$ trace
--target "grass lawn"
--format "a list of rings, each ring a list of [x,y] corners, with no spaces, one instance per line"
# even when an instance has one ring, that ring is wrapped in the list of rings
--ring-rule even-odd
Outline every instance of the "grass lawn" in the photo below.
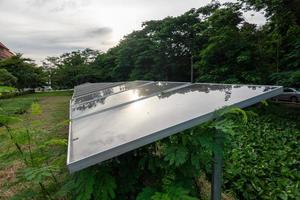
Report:
[[[22,139],[18,139],[18,132],[27,129],[36,131],[32,135],[31,142],[34,149],[46,141],[59,138],[63,139],[67,139],[68,133],[68,110],[69,100],[71,96],[71,92],[49,92],[45,93],[39,93],[7,99],[0,100],[0,108],[1,106],[0,114],[7,115],[13,115],[19,117],[19,121],[11,125],[11,129],[15,131],[16,138],[19,142],[24,152],[29,151],[26,143],[22,144]],[[25,190],[32,187],[27,181],[18,181],[18,173],[24,166],[24,164],[20,158],[15,146],[11,141],[9,135],[3,127],[0,130],[0,199],[7,199],[11,197],[21,190]],[[51,153],[55,159],[55,155],[59,154],[60,163],[65,163],[65,147],[62,148],[50,147],[53,151]],[[37,115],[33,115],[30,111],[32,103],[39,103],[41,112]],[[57,162],[57,160],[47,158],[47,163]],[[66,172],[66,168],[62,170]]]

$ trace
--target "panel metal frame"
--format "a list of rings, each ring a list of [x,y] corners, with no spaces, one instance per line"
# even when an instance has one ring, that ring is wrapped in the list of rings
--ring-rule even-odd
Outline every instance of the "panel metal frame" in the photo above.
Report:
[[[200,116],[182,123],[176,125],[159,131],[146,136],[127,143],[102,152],[98,152],[87,157],[76,161],[70,162],[70,151],[72,147],[71,138],[72,134],[71,103],[70,106],[70,112],[69,135],[68,151],[67,160],[67,166],[71,174],[72,173],[78,171],[85,168],[102,162],[130,151],[146,145],[156,141],[193,127],[210,120],[214,118],[215,112],[211,112]],[[265,100],[278,95],[283,92],[283,87],[279,86],[269,86],[275,88],[267,92],[237,103],[230,106],[235,107],[244,108],[255,104],[263,100]],[[237,85],[239,84],[224,84],[204,83],[200,84],[223,85]],[[261,86],[265,87],[269,85],[239,85],[241,86]],[[199,84],[198,82],[194,84]]]

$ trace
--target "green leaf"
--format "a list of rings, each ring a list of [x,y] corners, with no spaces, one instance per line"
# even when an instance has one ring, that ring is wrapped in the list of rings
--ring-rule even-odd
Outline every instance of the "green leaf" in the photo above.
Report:
[[[59,189],[55,194],[55,198],[56,196],[58,200],[59,199],[68,195],[72,194],[75,190],[76,187],[75,180],[71,178],[71,179],[66,181]]]
[[[200,169],[200,165],[201,159],[200,155],[196,153],[193,153],[191,156],[191,163],[195,168],[196,169]]]
[[[116,182],[114,177],[110,175],[109,171],[102,168],[102,170],[99,170],[98,174],[97,175],[98,178],[96,183],[94,186],[94,195],[95,199],[107,200],[114,199],[116,195],[115,196],[115,191],[117,187]]]
[[[156,191],[154,188],[149,187],[145,187],[142,191],[142,192],[139,193],[136,199],[137,200],[150,200],[153,195],[154,197],[154,195]]]
[[[29,182],[37,184],[42,182],[46,180],[53,175],[51,173],[58,171],[58,168],[54,166],[45,166],[43,167],[28,167],[22,170],[18,177],[19,178],[23,179]]]
[[[171,147],[166,147],[164,154],[165,156],[164,160],[169,162],[170,165],[173,165],[178,166],[184,164],[187,160],[188,153],[188,149],[186,147],[182,146],[169,146]]]
[[[152,196],[151,200],[198,200],[198,199],[189,195],[189,190],[185,189],[181,187],[175,186],[169,186],[166,191],[162,192],[156,192],[155,195]]]
[[[75,190],[74,190],[76,194],[75,197],[76,200],[87,200],[91,199],[94,188],[95,178],[95,171],[90,169],[85,169],[87,170],[80,171],[80,172],[76,174],[75,181]]]

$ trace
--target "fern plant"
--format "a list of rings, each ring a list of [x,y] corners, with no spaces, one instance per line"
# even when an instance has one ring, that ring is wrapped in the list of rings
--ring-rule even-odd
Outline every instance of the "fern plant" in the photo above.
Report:
[[[59,182],[55,174],[58,174],[61,168],[61,166],[55,164],[55,162],[49,162],[54,153],[49,153],[54,146],[66,146],[66,139],[54,139],[45,141],[38,139],[39,135],[44,134],[41,130],[32,129],[32,124],[28,124],[24,127],[18,128],[10,128],[12,123],[20,121],[20,119],[15,117],[9,116],[4,116],[0,115],[0,122],[6,129],[10,137],[11,141],[15,146],[19,154],[19,158],[24,162],[25,167],[19,170],[17,176],[16,183],[20,182],[25,183],[29,183],[33,186],[36,185],[40,187],[40,191],[37,191],[36,192],[36,196],[38,197],[40,192],[42,193],[43,199],[53,199],[51,192],[52,189],[58,187]],[[30,116],[38,116],[42,114],[41,106],[35,102],[31,105]],[[22,196],[18,195],[16,197],[22,198]],[[24,191],[24,195],[29,195],[25,192]],[[51,190],[49,186],[53,186]],[[26,196],[23,196],[23,198],[27,198]],[[33,190],[29,193],[32,194]]]

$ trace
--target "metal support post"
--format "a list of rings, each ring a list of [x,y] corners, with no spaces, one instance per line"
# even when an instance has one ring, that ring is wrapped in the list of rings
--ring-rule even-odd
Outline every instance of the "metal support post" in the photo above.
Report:
[[[222,178],[223,156],[223,152],[224,140],[223,135],[221,132],[217,131],[216,132],[214,135],[214,143],[216,146],[213,150],[213,169],[212,180],[211,195],[211,199],[214,200],[221,200],[221,196]]]

